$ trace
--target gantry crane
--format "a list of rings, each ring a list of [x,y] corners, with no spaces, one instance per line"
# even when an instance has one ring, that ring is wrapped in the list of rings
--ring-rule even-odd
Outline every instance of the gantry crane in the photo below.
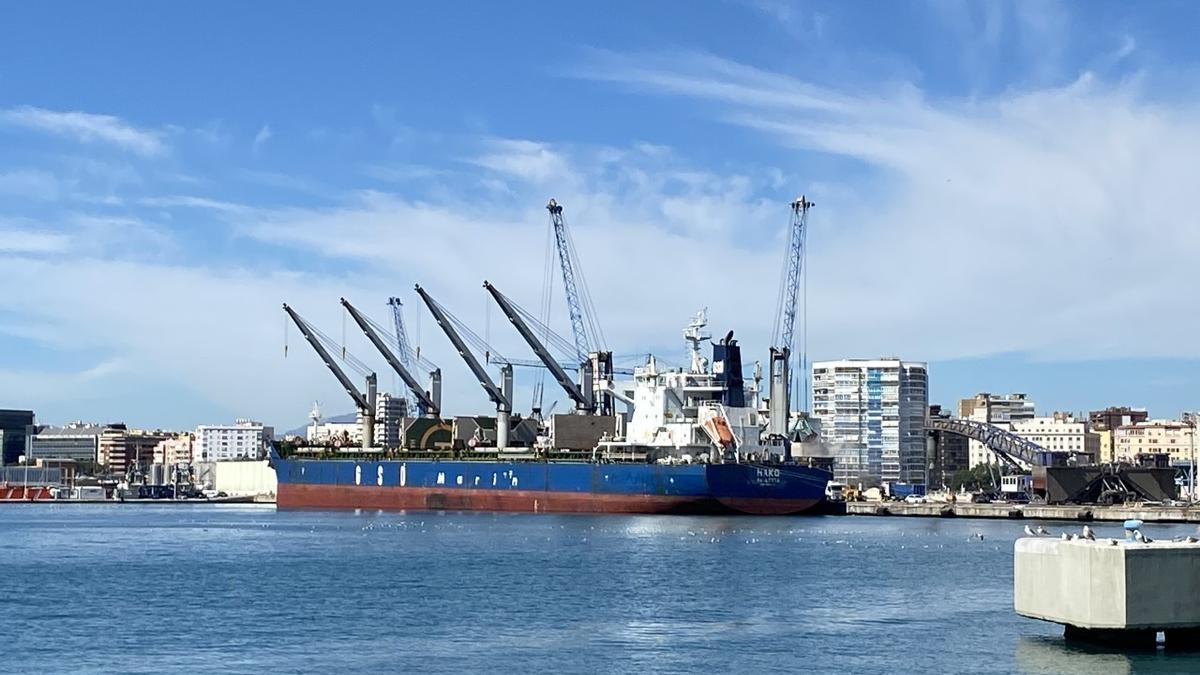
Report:
[[[769,376],[770,397],[769,402],[768,435],[778,438],[787,437],[790,413],[791,357],[795,349],[795,328],[804,255],[804,246],[807,227],[808,211],[814,204],[802,195],[791,203],[791,217],[789,225],[789,242],[784,263],[770,353]]]
[[[372,371],[366,375],[366,391],[361,393],[329,353],[323,343],[322,334],[294,311],[285,302],[282,307],[354,402],[362,416],[362,446],[364,450],[371,450],[374,445],[374,428],[377,382],[376,374]]]
[[[423,389],[418,381],[388,346],[371,320],[365,316],[343,297],[339,301],[363,332],[414,395],[421,415],[436,417],[440,414],[440,406],[434,395],[436,391],[427,391]],[[440,379],[440,371],[434,371],[436,377],[435,382]]]
[[[506,362],[501,365],[501,379],[502,383],[499,387],[492,379],[467,345],[454,326],[450,316],[420,285],[416,285],[415,289],[433,315],[438,324],[496,407],[497,413],[497,448],[503,450],[507,445],[512,405],[512,364]]]

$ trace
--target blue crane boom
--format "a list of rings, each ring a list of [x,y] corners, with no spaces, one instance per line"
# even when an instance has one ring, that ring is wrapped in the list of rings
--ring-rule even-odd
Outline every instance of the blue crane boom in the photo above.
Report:
[[[792,214],[789,229],[789,243],[785,260],[784,277],[780,290],[779,303],[773,335],[773,344],[778,350],[793,354],[795,345],[794,337],[805,242],[808,211],[815,204],[802,196],[791,202]]]
[[[790,392],[792,379],[792,356],[795,349],[795,326],[802,275],[808,211],[814,204],[802,195],[791,203],[791,216],[789,224],[789,240],[779,290],[778,303],[773,330],[769,369],[769,402],[768,435],[777,438],[784,438],[788,435],[791,418]],[[790,446],[785,446],[785,457],[790,457]]]
[[[577,260],[573,252],[563,216],[563,207],[551,198],[546,207],[549,212],[564,285],[564,293],[570,318],[577,361],[583,362],[592,350],[601,348],[599,331],[595,321],[594,308],[587,306],[589,314],[585,316],[585,310],[577,282]],[[589,328],[593,335],[589,339]]]
[[[402,303],[400,298],[392,296],[388,300],[388,305],[391,307],[398,348],[398,355],[401,362],[404,366],[411,369],[414,365],[413,363],[414,359],[410,356],[411,349],[402,313]]]

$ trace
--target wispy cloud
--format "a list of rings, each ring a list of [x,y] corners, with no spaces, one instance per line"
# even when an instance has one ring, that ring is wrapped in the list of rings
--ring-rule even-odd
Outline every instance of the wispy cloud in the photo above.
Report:
[[[245,205],[211,198],[187,195],[170,195],[157,197],[148,197],[140,199],[139,203],[145,206],[168,208],[180,208],[203,209],[227,213],[245,213],[253,210],[253,208]]]
[[[817,197],[809,257],[814,344],[841,356],[851,346],[843,336],[888,331],[873,343],[929,359],[1017,351],[1071,358],[1094,356],[1190,356],[1192,333],[1200,329],[1200,316],[1178,314],[1177,290],[1190,287],[1191,253],[1200,243],[1200,228],[1184,177],[1200,146],[1200,126],[1194,122],[1200,102],[1186,101],[1168,106],[1146,99],[1132,82],[1108,83],[1087,72],[1067,86],[1036,88],[985,98],[932,100],[911,84],[848,93],[705,55],[604,56],[588,65],[596,79],[708,103],[715,119],[756,131],[795,149],[852,159],[872,171],[870,194],[848,184],[836,198]],[[1170,329],[1146,331],[1136,322],[1108,321],[1117,289],[1146,316],[1175,316]],[[867,308],[875,328],[843,311],[845,307]],[[986,299],[1001,288],[1004,299],[997,305]]]
[[[46,171],[30,169],[22,169],[0,173],[0,194],[10,198],[21,198],[47,201],[57,199],[60,195],[60,182],[54,175]]]
[[[0,123],[29,129],[73,139],[82,143],[102,143],[117,146],[141,155],[152,156],[163,154],[168,150],[161,133],[136,127],[115,116],[75,111],[57,111],[31,106],[21,106],[0,111]]]
[[[475,164],[511,176],[536,183],[559,182],[569,182],[573,180],[571,172],[563,158],[546,144],[522,139],[496,139],[488,142],[486,152],[470,160]]]
[[[254,137],[252,144],[252,150],[253,154],[258,155],[264,145],[273,135],[269,124],[264,124]]]
[[[819,40],[824,37],[825,27],[829,19],[827,15],[821,12],[812,10],[797,0],[745,0],[750,6],[766,15],[787,32],[798,38],[809,40]]]
[[[64,234],[53,232],[40,231],[12,224],[8,224],[0,219],[0,253],[11,254],[32,254],[55,253],[64,251],[70,246],[70,238]]]

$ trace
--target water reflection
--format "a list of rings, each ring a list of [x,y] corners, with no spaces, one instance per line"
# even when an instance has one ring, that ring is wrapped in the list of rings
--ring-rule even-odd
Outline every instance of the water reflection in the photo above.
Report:
[[[1143,651],[1125,651],[1066,641],[1061,637],[1041,636],[1034,637],[1024,636],[1018,639],[1015,654],[1015,661],[1019,672],[1031,674],[1091,675],[1095,673],[1115,674],[1138,673],[1200,673],[1200,653],[1188,652],[1172,652],[1161,648]]]

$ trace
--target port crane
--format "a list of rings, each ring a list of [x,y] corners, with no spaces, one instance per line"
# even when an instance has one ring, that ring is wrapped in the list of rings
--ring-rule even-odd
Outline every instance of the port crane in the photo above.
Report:
[[[790,421],[790,393],[792,377],[791,358],[795,350],[795,335],[796,319],[805,251],[805,243],[809,210],[815,204],[802,195],[791,202],[791,216],[789,224],[789,237],[780,286],[770,354],[769,375],[769,397],[768,435],[775,438],[786,438]],[[785,454],[790,456],[790,445],[785,447]],[[804,354],[802,348],[800,356],[803,365]]]
[[[513,372],[511,363],[501,362],[501,386],[497,385],[467,345],[454,324],[459,323],[419,285],[415,285],[415,290],[424,302],[447,337],[496,407],[497,415],[497,448],[503,450],[507,445],[512,404]]]
[[[577,361],[583,363],[591,351],[603,351],[604,338],[596,318],[596,313],[569,233],[563,215],[563,206],[551,197],[546,207],[550,215],[553,236],[560,266],[567,306],[571,323]]]
[[[410,390],[416,399],[419,412],[422,416],[436,417],[440,415],[440,369],[434,369],[431,373],[431,387],[429,391],[425,390],[411,372],[409,366],[389,348],[388,344],[381,335],[381,327],[363,314],[343,297],[339,301],[366,336]],[[398,303],[392,307],[398,307],[399,301],[395,298],[390,298]]]
[[[370,371],[362,362],[343,352],[346,362],[359,372],[365,374],[365,392],[358,389],[330,353],[326,346],[337,344],[301,317],[289,305],[283,303],[284,310],[354,402],[362,416],[362,448],[368,452],[374,445],[374,427],[377,386],[377,378],[375,373]]]

